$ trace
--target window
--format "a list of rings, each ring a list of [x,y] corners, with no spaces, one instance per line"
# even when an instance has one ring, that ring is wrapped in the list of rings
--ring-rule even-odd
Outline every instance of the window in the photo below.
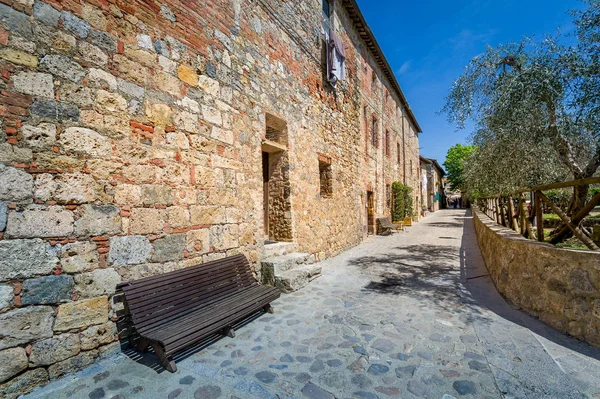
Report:
[[[385,152],[388,157],[391,155],[390,152],[390,147],[389,143],[390,141],[390,137],[389,130],[386,130],[385,135]]]
[[[374,117],[373,116],[372,123],[372,137],[371,135],[372,141],[372,145],[376,147],[378,146],[378,139],[377,134],[378,126],[377,119]]]
[[[413,168],[413,162],[414,161],[410,160],[410,167],[411,175],[415,174],[414,173]]]
[[[377,80],[377,76],[375,70],[372,70],[371,83],[371,90],[374,91],[376,90]]]
[[[322,5],[323,17],[325,18],[329,18],[330,16],[330,7],[329,0],[324,0],[322,1]]]
[[[332,197],[333,193],[333,179],[331,165],[331,159],[328,157],[323,155],[319,155],[319,165],[320,187],[320,195],[324,198],[328,198]]]
[[[397,163],[400,164],[401,162],[401,150],[400,143],[397,143]]]

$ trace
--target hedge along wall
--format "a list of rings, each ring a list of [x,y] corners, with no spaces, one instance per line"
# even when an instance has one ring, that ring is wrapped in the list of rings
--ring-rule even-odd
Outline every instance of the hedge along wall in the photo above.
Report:
[[[478,241],[489,272],[499,292],[509,301],[553,327],[596,346],[600,346],[600,253],[566,249],[526,239],[514,231],[499,225],[475,208],[473,212]]]

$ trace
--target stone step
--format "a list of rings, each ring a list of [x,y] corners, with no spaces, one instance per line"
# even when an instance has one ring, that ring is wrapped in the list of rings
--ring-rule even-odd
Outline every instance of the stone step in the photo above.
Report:
[[[285,272],[299,267],[305,264],[309,264],[313,262],[313,258],[310,254],[302,253],[292,253],[290,254],[273,257],[261,261],[261,274],[263,283],[275,286],[275,278]]]
[[[288,293],[296,291],[302,288],[315,279],[321,276],[322,269],[321,266],[315,265],[303,265],[303,266],[283,272],[283,273],[275,277],[275,286],[285,293]]]
[[[263,259],[266,259],[274,257],[286,255],[295,252],[295,243],[291,242],[278,242],[276,243],[268,244],[264,245],[263,255]]]

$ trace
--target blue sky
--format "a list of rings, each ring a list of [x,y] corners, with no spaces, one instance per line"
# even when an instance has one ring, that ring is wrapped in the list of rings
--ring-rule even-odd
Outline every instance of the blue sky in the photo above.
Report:
[[[470,133],[469,129],[457,132],[455,127],[446,122],[446,116],[436,114],[445,104],[445,98],[454,79],[461,75],[463,68],[473,57],[482,52],[488,44],[493,46],[510,41],[517,41],[526,35],[538,37],[555,32],[559,27],[563,33],[572,32],[573,27],[568,10],[583,7],[578,0],[426,0],[416,1],[382,0],[356,0],[384,52],[423,130],[420,140],[421,154],[426,157],[437,158],[441,165],[445,159],[448,148],[459,142],[465,144]]]

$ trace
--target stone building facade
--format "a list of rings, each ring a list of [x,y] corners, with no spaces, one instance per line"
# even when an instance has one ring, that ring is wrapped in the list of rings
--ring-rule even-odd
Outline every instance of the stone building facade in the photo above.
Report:
[[[435,159],[420,157],[420,165],[422,172],[426,177],[423,182],[426,187],[423,187],[423,192],[426,193],[426,200],[424,201],[424,205],[429,212],[434,212],[439,210],[445,206],[445,189],[443,180],[446,172],[443,169]]]
[[[201,0],[195,1],[159,0],[4,0],[0,6],[0,360],[0,391],[10,398],[89,364],[96,359],[119,350],[115,322],[122,305],[113,302],[117,283],[165,272],[241,252],[255,264],[257,276],[266,239],[293,242],[297,249],[323,259],[359,243],[374,224],[374,217],[390,215],[390,183],[399,180],[415,188],[415,208],[419,210],[419,126],[382,53],[353,0],[336,0],[325,19],[322,0]],[[327,52],[323,26],[328,24],[344,46],[346,76],[333,87],[327,79]]]

